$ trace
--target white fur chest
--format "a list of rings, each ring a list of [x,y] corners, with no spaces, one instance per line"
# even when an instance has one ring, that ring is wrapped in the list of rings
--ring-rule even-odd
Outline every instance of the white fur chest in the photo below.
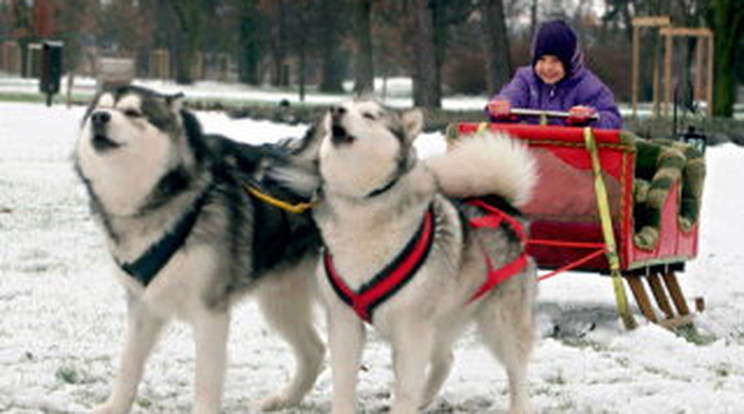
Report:
[[[334,258],[334,265],[349,287],[355,289],[369,280],[398,256],[420,227],[426,210],[426,205],[416,206],[400,211],[376,208],[373,204],[352,206],[344,203],[336,203],[333,209],[332,217],[318,219],[324,242]]]

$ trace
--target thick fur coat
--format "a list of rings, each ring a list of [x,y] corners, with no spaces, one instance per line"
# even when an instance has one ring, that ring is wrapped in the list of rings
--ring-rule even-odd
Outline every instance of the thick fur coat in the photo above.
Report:
[[[121,414],[130,411],[148,356],[166,322],[177,317],[192,325],[196,350],[194,414],[215,414],[219,412],[227,357],[226,350],[231,305],[247,293],[254,292],[270,324],[291,344],[297,363],[296,372],[286,389],[264,400],[263,408],[274,409],[295,405],[313,385],[321,367],[324,349],[312,322],[312,306],[315,289],[312,276],[321,240],[309,214],[293,214],[266,203],[246,191],[248,185],[288,200],[298,197],[269,178],[271,168],[289,163],[299,166],[307,164],[304,148],[292,150],[275,146],[257,147],[238,143],[221,136],[203,134],[195,116],[181,108],[181,96],[165,96],[143,88],[126,87],[102,92],[93,101],[83,121],[74,156],[76,170],[89,193],[92,211],[100,224],[116,266],[115,273],[127,292],[128,328],[120,365],[110,398],[93,411],[98,414]]]
[[[527,202],[535,179],[535,165],[528,151],[507,137],[486,135],[466,141],[449,153],[422,161],[417,159],[412,143],[422,129],[422,114],[416,110],[403,113],[385,108],[372,101],[354,101],[332,108],[322,122],[319,155],[319,170],[322,182],[320,204],[313,212],[336,270],[350,290],[361,291],[395,258],[421,226],[427,211],[433,212],[435,230],[431,249],[410,280],[375,309],[370,323],[392,346],[396,382],[391,412],[395,414],[415,413],[433,401],[448,375],[452,362],[452,346],[469,322],[474,322],[485,344],[505,365],[509,379],[511,414],[528,412],[526,368],[533,340],[533,309],[536,292],[536,268],[531,260],[516,274],[478,300],[469,301],[486,280],[490,262],[493,267],[499,268],[522,256],[525,246],[515,230],[506,224],[491,228],[470,228],[468,220],[486,215],[481,209],[452,199],[488,195],[501,199],[503,208],[525,224],[514,207]],[[332,413],[339,414],[355,413],[357,374],[365,333],[364,323],[338,294],[329,277],[327,267],[320,265],[318,273],[321,294],[327,307],[334,393]]]

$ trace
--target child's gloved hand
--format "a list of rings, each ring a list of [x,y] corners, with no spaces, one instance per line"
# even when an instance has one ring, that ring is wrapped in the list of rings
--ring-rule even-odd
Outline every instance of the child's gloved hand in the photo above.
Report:
[[[595,109],[587,106],[582,106],[581,105],[570,108],[569,112],[569,116],[566,121],[569,125],[579,126],[583,126],[588,124],[597,113]]]
[[[488,103],[486,107],[486,111],[488,112],[488,116],[494,121],[502,121],[511,120],[513,117],[511,111],[511,102],[504,100],[495,100]]]
[[[505,121],[514,121],[518,119],[518,116],[511,113],[511,105],[510,101],[506,100],[495,100],[490,102],[489,102],[486,109],[487,109],[488,114],[492,121],[502,122]]]

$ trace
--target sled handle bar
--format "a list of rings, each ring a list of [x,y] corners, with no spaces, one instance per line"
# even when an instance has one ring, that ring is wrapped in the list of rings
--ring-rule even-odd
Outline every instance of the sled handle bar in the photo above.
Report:
[[[535,116],[543,118],[568,118],[570,115],[570,113],[566,111],[540,110],[531,109],[523,108],[512,108],[510,112],[512,114],[524,116]],[[599,115],[600,114],[596,113],[587,118],[593,122],[599,120]]]

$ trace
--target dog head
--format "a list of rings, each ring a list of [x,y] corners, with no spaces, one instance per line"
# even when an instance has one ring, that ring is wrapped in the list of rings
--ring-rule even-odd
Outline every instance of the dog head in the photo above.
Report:
[[[182,110],[182,95],[163,95],[147,89],[133,86],[127,86],[101,92],[93,100],[84,117],[75,152],[76,169],[96,198],[109,213],[122,215],[133,214],[139,209],[159,181],[174,170],[194,163],[194,154],[188,147]]]
[[[389,109],[372,100],[360,100],[348,102],[332,107],[324,117],[322,123],[324,133],[320,145],[319,153],[320,171],[326,190],[352,197],[365,197],[376,193],[397,180],[417,160],[412,143],[423,127],[423,115],[418,109],[403,112]]]

